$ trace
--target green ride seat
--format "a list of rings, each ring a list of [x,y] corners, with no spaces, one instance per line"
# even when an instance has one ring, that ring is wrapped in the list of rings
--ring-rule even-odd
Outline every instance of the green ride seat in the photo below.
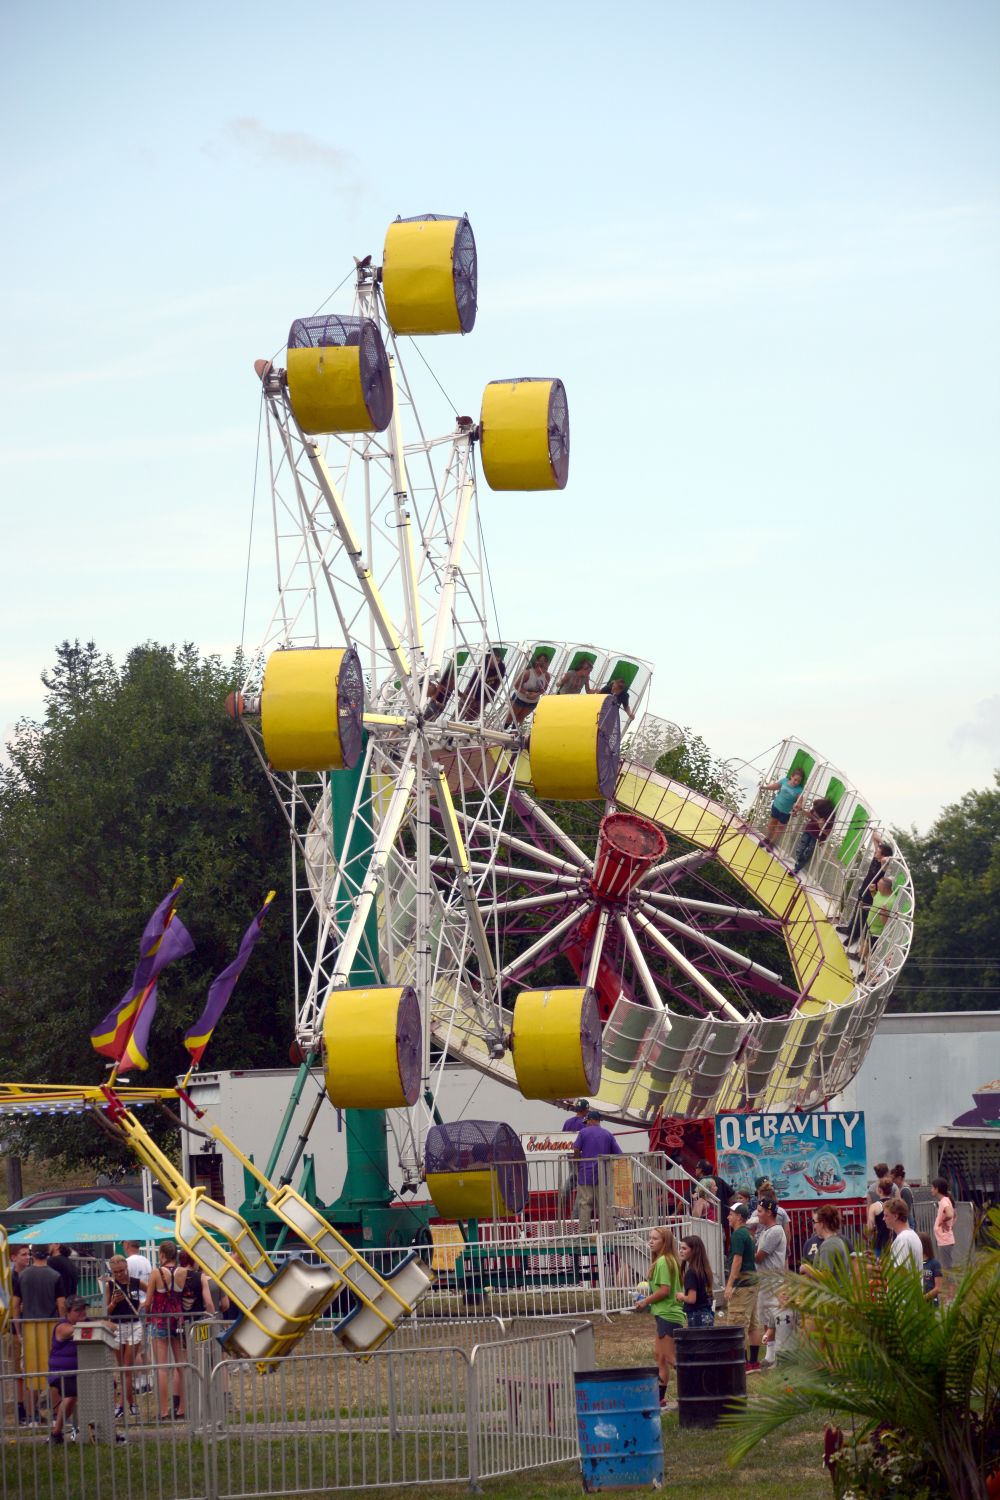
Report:
[[[845,868],[851,864],[861,845],[869,820],[869,811],[859,803],[855,807],[851,815],[848,826],[837,852],[837,859]]]

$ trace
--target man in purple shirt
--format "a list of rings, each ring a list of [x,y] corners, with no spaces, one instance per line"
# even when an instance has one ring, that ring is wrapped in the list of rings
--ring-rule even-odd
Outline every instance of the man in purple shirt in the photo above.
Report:
[[[600,1124],[600,1117],[597,1110],[589,1107],[583,1128],[579,1131],[574,1144],[574,1157],[578,1164],[577,1207],[581,1234],[589,1234],[599,1177],[599,1162],[601,1158],[623,1154],[616,1138]]]
[[[563,1122],[562,1131],[577,1133],[585,1126],[589,1109],[589,1102],[581,1099],[571,1106],[573,1113]]]
[[[576,1159],[566,1161],[564,1179],[561,1186],[559,1198],[559,1213],[562,1218],[568,1218],[577,1184],[577,1166]],[[562,1132],[576,1135],[585,1125],[589,1104],[587,1100],[580,1099],[574,1103],[567,1101],[560,1101],[564,1107],[570,1108],[574,1111],[564,1122],[561,1128]]]

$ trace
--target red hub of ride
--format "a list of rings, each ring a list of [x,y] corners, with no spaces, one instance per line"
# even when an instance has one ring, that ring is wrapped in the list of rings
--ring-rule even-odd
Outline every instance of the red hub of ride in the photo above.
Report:
[[[591,889],[595,897],[605,902],[623,902],[642,876],[663,857],[667,849],[667,841],[660,829],[652,822],[636,814],[617,812],[604,816],[600,826]]]

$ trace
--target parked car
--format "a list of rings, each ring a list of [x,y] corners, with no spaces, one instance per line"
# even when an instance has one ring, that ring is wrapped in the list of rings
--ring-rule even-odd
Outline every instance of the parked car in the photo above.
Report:
[[[25,1196],[8,1206],[8,1214],[23,1209],[62,1209],[67,1210],[102,1199],[128,1207],[143,1210],[143,1197],[141,1184],[118,1186],[79,1188],[63,1188],[44,1191]],[[155,1183],[152,1188],[152,1212],[161,1214],[166,1210],[169,1199],[168,1194]]]

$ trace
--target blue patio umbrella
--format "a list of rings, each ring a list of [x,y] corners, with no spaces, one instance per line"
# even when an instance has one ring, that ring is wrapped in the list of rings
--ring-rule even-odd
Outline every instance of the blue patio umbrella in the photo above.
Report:
[[[175,1225],[170,1219],[147,1213],[104,1199],[98,1199],[12,1233],[9,1237],[10,1244],[37,1243],[106,1243],[125,1240],[134,1240],[139,1242],[171,1240],[175,1238]]]

